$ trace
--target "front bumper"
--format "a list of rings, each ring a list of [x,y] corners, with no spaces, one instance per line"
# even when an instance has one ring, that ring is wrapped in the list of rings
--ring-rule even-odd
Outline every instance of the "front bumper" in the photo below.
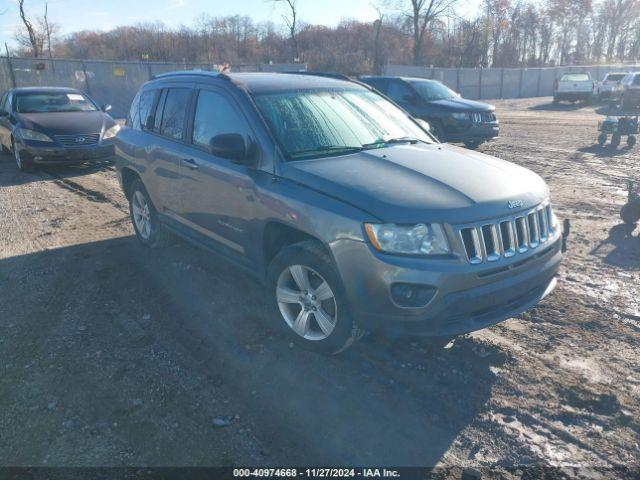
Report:
[[[465,262],[448,262],[381,255],[366,242],[342,241],[339,247],[333,250],[353,313],[366,329],[391,331],[405,334],[425,336],[440,336],[466,333],[487,327],[519,314],[532,307],[553,290],[556,282],[555,277],[562,258],[561,246],[563,237],[559,234],[526,256],[509,261],[471,265]],[[426,306],[417,308],[400,307],[392,300],[390,292],[391,285],[397,282],[434,286],[438,290]]]
[[[40,146],[26,145],[23,143],[17,143],[17,147],[22,160],[24,162],[35,165],[57,165],[76,164],[109,160],[113,159],[115,154],[114,145],[111,143],[85,147],[73,147],[67,148],[55,146]]]
[[[473,123],[469,121],[460,121],[452,120],[444,125],[445,135],[446,142],[486,141],[490,140],[499,136],[499,123],[497,122]]]

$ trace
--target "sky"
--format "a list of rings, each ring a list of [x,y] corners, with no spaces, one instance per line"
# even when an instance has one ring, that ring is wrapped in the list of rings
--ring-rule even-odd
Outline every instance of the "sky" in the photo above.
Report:
[[[200,14],[206,13],[212,16],[222,16],[239,14],[251,16],[255,21],[272,21],[277,24],[281,23],[281,16],[284,11],[284,4],[276,5],[268,0],[240,0],[235,2],[228,0],[105,0],[100,1],[80,0],[48,0],[49,20],[61,26],[62,35],[85,29],[108,30],[118,26],[147,22],[160,21],[170,27],[177,27],[181,25],[191,26]],[[335,26],[343,19],[356,19],[362,21],[372,21],[377,16],[372,4],[372,0],[298,0],[299,17],[303,22]],[[10,47],[15,45],[15,31],[21,25],[17,0],[0,0],[0,47],[6,42]],[[44,14],[45,0],[25,0],[25,9],[28,15],[40,15]],[[473,16],[480,0],[463,0],[458,8],[458,13],[465,16]]]

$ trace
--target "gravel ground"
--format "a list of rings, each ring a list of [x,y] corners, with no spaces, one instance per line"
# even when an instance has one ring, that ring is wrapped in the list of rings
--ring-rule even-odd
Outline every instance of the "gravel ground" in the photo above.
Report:
[[[112,166],[74,167],[30,174],[19,174],[8,155],[0,158],[0,465],[74,466],[327,465],[429,465],[482,468],[533,465],[604,467],[637,466],[640,452],[640,286],[640,237],[619,220],[618,211],[626,199],[625,180],[639,176],[638,150],[595,148],[597,117],[593,107],[553,106],[545,99],[497,101],[503,136],[479,149],[530,168],[548,180],[557,214],[571,221],[572,232],[557,291],[533,310],[496,326],[457,339],[451,347],[430,353],[420,341],[368,337],[340,357],[325,358],[296,348],[267,328],[260,287],[244,274],[185,243],[154,251],[141,248],[132,234],[125,203]]]

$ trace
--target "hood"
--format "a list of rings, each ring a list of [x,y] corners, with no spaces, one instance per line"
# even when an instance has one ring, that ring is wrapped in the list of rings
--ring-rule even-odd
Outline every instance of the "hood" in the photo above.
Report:
[[[84,134],[99,133],[115,124],[114,120],[108,115],[100,111],[92,111],[88,112],[62,112],[40,113],[21,113],[16,115],[20,123],[23,128],[36,130],[55,135],[62,134]]]
[[[282,175],[286,178],[353,205],[387,222],[401,223],[436,222],[461,224],[510,215],[537,205],[548,197],[548,189],[544,181],[536,174],[522,167],[487,155],[448,145],[399,145],[337,157],[289,162],[283,168]],[[508,208],[509,201],[521,201],[523,206],[517,210]]]
[[[496,110],[494,106],[484,103],[462,98],[452,98],[450,99],[446,99],[429,101],[428,104],[432,106],[437,106],[444,110],[467,111],[491,111]]]

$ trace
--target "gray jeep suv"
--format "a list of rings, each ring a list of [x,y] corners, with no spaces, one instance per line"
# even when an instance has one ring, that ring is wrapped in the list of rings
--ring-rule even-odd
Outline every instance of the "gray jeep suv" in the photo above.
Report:
[[[548,188],[540,177],[527,169],[489,156],[440,143],[404,111],[364,84],[331,78],[291,74],[182,72],[160,75],[143,86],[133,102],[127,124],[116,136],[117,167],[138,239],[148,247],[162,244],[174,233],[241,266],[264,283],[273,314],[267,315],[301,346],[334,354],[348,347],[366,331],[379,329],[442,338],[480,329],[520,313],[536,304],[555,287],[555,275],[561,260],[561,229],[550,205]]]

